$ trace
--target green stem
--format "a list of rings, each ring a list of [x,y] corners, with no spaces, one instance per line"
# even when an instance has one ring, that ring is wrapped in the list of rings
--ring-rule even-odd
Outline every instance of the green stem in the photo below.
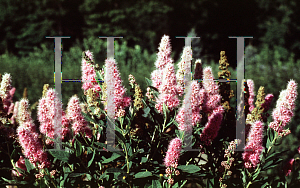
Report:
[[[126,157],[127,169],[127,173],[128,175],[130,171],[129,166],[128,156],[128,152],[125,144],[123,144],[124,146]]]
[[[69,164],[68,164],[71,170],[74,171],[71,165]]]
[[[270,150],[271,150],[275,143],[278,137],[278,133],[274,133],[276,134],[272,142],[270,147],[268,149],[267,154],[268,154]],[[282,122],[281,120],[279,127],[281,126]]]
[[[253,183],[251,181],[247,184],[246,188],[247,188]]]
[[[50,179],[55,188],[57,188],[57,187],[50,174],[46,173],[45,169],[44,171],[43,169],[44,172]]]

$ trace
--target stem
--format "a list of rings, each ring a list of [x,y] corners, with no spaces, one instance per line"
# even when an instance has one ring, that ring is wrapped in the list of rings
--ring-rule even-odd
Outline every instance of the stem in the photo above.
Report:
[[[57,188],[57,187],[51,176],[50,174],[49,176],[48,172],[47,174],[45,170],[43,170],[44,172],[50,179],[55,188]]]
[[[247,187],[245,188],[247,188],[252,184],[251,181],[247,184]]]
[[[151,140],[151,144],[153,142],[156,131],[156,129],[157,131],[156,126]],[[148,161],[150,154],[150,152],[147,156],[147,161]]]
[[[267,154],[268,154],[270,150],[271,150],[275,143],[278,137],[278,133],[277,133],[274,138],[272,142],[270,147],[268,149]],[[281,126],[282,122],[281,120],[279,127]]]
[[[125,149],[126,158],[127,168],[127,174],[129,174],[130,170],[129,171],[129,167],[128,154],[127,149],[125,144],[123,144]]]
[[[74,171],[71,165],[69,164],[68,164],[71,170]]]

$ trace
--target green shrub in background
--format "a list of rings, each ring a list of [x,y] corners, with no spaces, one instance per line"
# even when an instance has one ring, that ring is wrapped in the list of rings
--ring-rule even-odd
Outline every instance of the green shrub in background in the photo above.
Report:
[[[300,79],[300,59],[296,63],[294,60],[294,54],[287,55],[285,49],[275,46],[273,51],[268,45],[265,45],[260,48],[256,48],[251,46],[246,47],[245,68],[245,78],[250,78],[254,81],[255,85],[255,90],[257,90],[260,86],[264,86],[266,94],[271,93],[273,94],[275,99],[279,97],[280,91],[284,89],[287,82],[292,79],[299,83]],[[295,153],[292,151],[297,151],[297,147],[299,146],[300,128],[299,123],[300,125],[300,107],[300,103],[296,101],[296,106],[295,110],[294,117],[287,127],[291,130],[291,134],[284,139],[282,144],[276,147],[276,150],[283,151],[288,144],[290,148],[291,146],[291,151],[286,154],[283,158],[288,159],[294,157]],[[276,106],[276,102],[273,101],[270,107],[271,110]],[[268,122],[272,122],[272,111],[270,111],[270,117],[268,118]],[[280,167],[269,172],[271,173],[277,170],[282,170]]]
[[[20,58],[7,54],[2,55],[0,60],[1,68],[0,73],[4,74],[4,72],[10,73],[13,78],[13,84],[16,88],[15,97],[14,101],[23,98],[23,91],[25,87],[28,89],[28,99],[32,105],[42,97],[43,84],[48,84],[52,87],[54,87],[54,44],[50,42],[41,45],[41,49],[37,48],[27,57]],[[135,48],[129,48],[126,41],[122,43],[121,39],[115,39],[115,58],[119,66],[122,80],[124,80],[123,84],[127,89],[127,94],[129,90],[128,74],[133,74],[138,81],[144,94],[146,91],[145,77],[149,77],[150,73],[154,70],[154,63],[156,59],[156,54],[150,54],[145,50],[141,50],[140,46],[136,44]],[[91,37],[88,39],[84,39],[83,45],[78,43],[68,51],[62,50],[62,79],[81,79],[81,57],[82,51],[87,50],[93,51],[96,63],[102,67],[107,56],[107,44],[106,39],[100,39],[96,37]],[[82,83],[69,81],[71,82],[62,82],[62,100],[65,107],[69,98],[76,92],[81,99],[83,96],[83,92],[81,88]]]

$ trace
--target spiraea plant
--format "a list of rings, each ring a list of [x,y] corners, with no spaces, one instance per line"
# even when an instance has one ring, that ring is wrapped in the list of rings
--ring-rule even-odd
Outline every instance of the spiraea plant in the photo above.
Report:
[[[256,187],[293,187],[300,184],[299,177],[299,156],[285,161],[280,156],[289,150],[277,152],[276,148],[290,132],[286,127],[294,116],[297,93],[297,84],[293,79],[288,82],[287,89],[282,91],[272,112],[272,122],[268,121],[268,111],[274,97],[272,94],[265,95],[264,86],[260,87],[255,97],[254,80],[248,79],[243,82],[242,89],[245,99],[237,106],[231,106],[230,101],[234,94],[230,85],[231,74],[225,51],[220,52],[218,80],[214,78],[212,68],[202,63],[200,59],[193,61],[191,46],[184,47],[180,62],[176,65],[171,57],[172,50],[169,36],[164,35],[158,48],[157,59],[154,63],[155,69],[150,75],[150,79],[145,78],[148,85],[147,90],[144,94],[133,74],[129,74],[130,96],[125,95],[127,89],[123,86],[117,61],[113,59],[106,59],[102,69],[94,60],[92,52],[86,50],[82,54],[82,87],[85,97],[81,100],[75,93],[64,108],[55,89],[45,85],[37,104],[37,122],[32,119],[30,100],[25,96],[17,101],[13,101],[14,91],[11,75],[7,73],[0,77],[1,82],[0,93],[0,161],[1,185],[14,185],[18,187],[152,187]],[[245,143],[236,138],[236,121],[245,120]],[[243,152],[236,150],[238,144],[245,144]],[[186,82],[187,75],[191,76],[192,82]],[[61,143],[61,148],[57,149],[54,143]],[[109,122],[113,123],[113,134],[111,131]],[[282,172],[273,170],[277,168],[285,169]],[[114,143],[107,141],[114,137]],[[297,149],[295,156],[300,154]],[[220,82],[221,79],[229,82]],[[191,69],[193,62],[195,66]]]

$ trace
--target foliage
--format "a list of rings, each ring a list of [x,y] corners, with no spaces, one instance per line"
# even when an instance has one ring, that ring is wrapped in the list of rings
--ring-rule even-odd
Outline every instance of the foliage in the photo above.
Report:
[[[13,170],[17,170],[23,175],[19,177],[4,176],[0,181],[0,185],[16,185],[20,187],[119,187],[169,187],[166,168],[163,164],[170,140],[177,137],[183,140],[185,136],[184,132],[178,130],[178,123],[175,118],[179,109],[169,110],[164,103],[163,108],[163,113],[159,113],[155,106],[156,102],[150,100],[144,94],[141,98],[142,108],[138,109],[133,103],[125,109],[125,115],[115,119],[115,146],[111,146],[105,142],[107,138],[106,134],[108,117],[101,100],[102,92],[95,102],[100,111],[96,111],[95,106],[90,106],[81,112],[93,132],[93,136],[89,138],[82,134],[70,136],[66,141],[62,142],[62,150],[55,149],[44,142],[47,137],[42,135],[41,140],[51,162],[51,167],[41,169],[33,165],[29,159],[25,159],[25,170],[14,166],[23,154],[15,134],[15,130],[19,123],[11,123],[9,115],[2,113],[2,99],[0,105],[1,115],[0,130],[1,156],[0,160],[1,172],[8,174]],[[241,152],[232,152],[228,158],[228,149],[231,141],[235,141],[230,135],[235,132],[227,127],[233,126],[232,121],[236,120],[235,116],[230,116],[229,110],[223,117],[220,132],[210,145],[201,140],[199,136],[203,133],[204,127],[207,123],[211,114],[202,112],[203,120],[193,127],[191,147],[196,151],[181,150],[177,168],[179,173],[174,176],[174,187],[183,187],[190,183],[208,187],[218,187],[226,185],[230,187],[294,187],[298,185],[300,180],[299,171],[299,153],[294,146],[287,150],[285,144],[291,135],[283,137],[265,124],[264,129],[263,149],[259,165],[253,169],[245,168]],[[279,50],[270,53],[266,45],[258,55],[253,48],[252,56],[246,63],[246,77],[253,77],[254,82],[265,87],[267,93],[272,92],[278,100],[278,88],[283,88],[291,77],[299,83],[297,76],[288,74],[297,73],[295,67],[299,66],[300,62],[294,63],[292,56],[287,63],[283,65]],[[136,78],[146,77],[144,88],[151,86],[151,82],[145,74],[150,72],[155,56],[142,51],[139,46],[128,48],[126,42],[120,45],[116,41],[115,56],[121,71],[122,78],[131,71],[137,71]],[[8,61],[21,63],[20,69],[22,78],[19,83],[23,81],[29,84],[35,79],[48,82],[45,71],[51,67],[42,68],[54,53],[46,45],[42,45],[43,50],[37,49],[27,57],[21,59],[13,56],[3,55],[1,61],[5,65],[4,70],[12,70],[16,68]],[[99,39],[92,38],[85,40],[82,48],[79,44],[63,54],[63,74],[76,78],[80,77],[80,55],[83,48],[88,48],[95,53],[95,61],[103,61],[105,57],[106,43]],[[291,158],[296,158],[291,170],[292,174],[288,176],[281,170],[286,167],[285,163]],[[66,93],[71,94],[64,99],[68,99],[74,92],[80,94],[82,90],[66,86]],[[133,100],[139,97],[134,91],[138,85],[132,86],[128,93]],[[34,92],[39,93],[37,99],[41,96],[41,86],[33,84]],[[280,85],[269,85],[277,76],[281,76]],[[211,63],[214,76],[216,78],[217,64]],[[156,88],[150,87],[155,97],[159,94]],[[88,99],[81,93],[84,103],[89,104]],[[290,126],[292,131],[297,130],[297,126],[291,123]],[[103,80],[102,74],[97,73],[97,78]],[[261,78],[270,75],[270,81]],[[290,71],[282,75],[283,70]],[[103,84],[98,82],[103,91]],[[36,65],[31,67],[28,62]],[[249,90],[245,89],[245,93],[249,93]],[[98,64],[102,66],[105,70],[104,64]],[[298,112],[298,106],[294,112]],[[138,84],[142,82],[137,79]],[[230,78],[235,78],[235,74]],[[32,92],[27,95],[32,96]],[[16,87],[20,86],[14,83]]]

